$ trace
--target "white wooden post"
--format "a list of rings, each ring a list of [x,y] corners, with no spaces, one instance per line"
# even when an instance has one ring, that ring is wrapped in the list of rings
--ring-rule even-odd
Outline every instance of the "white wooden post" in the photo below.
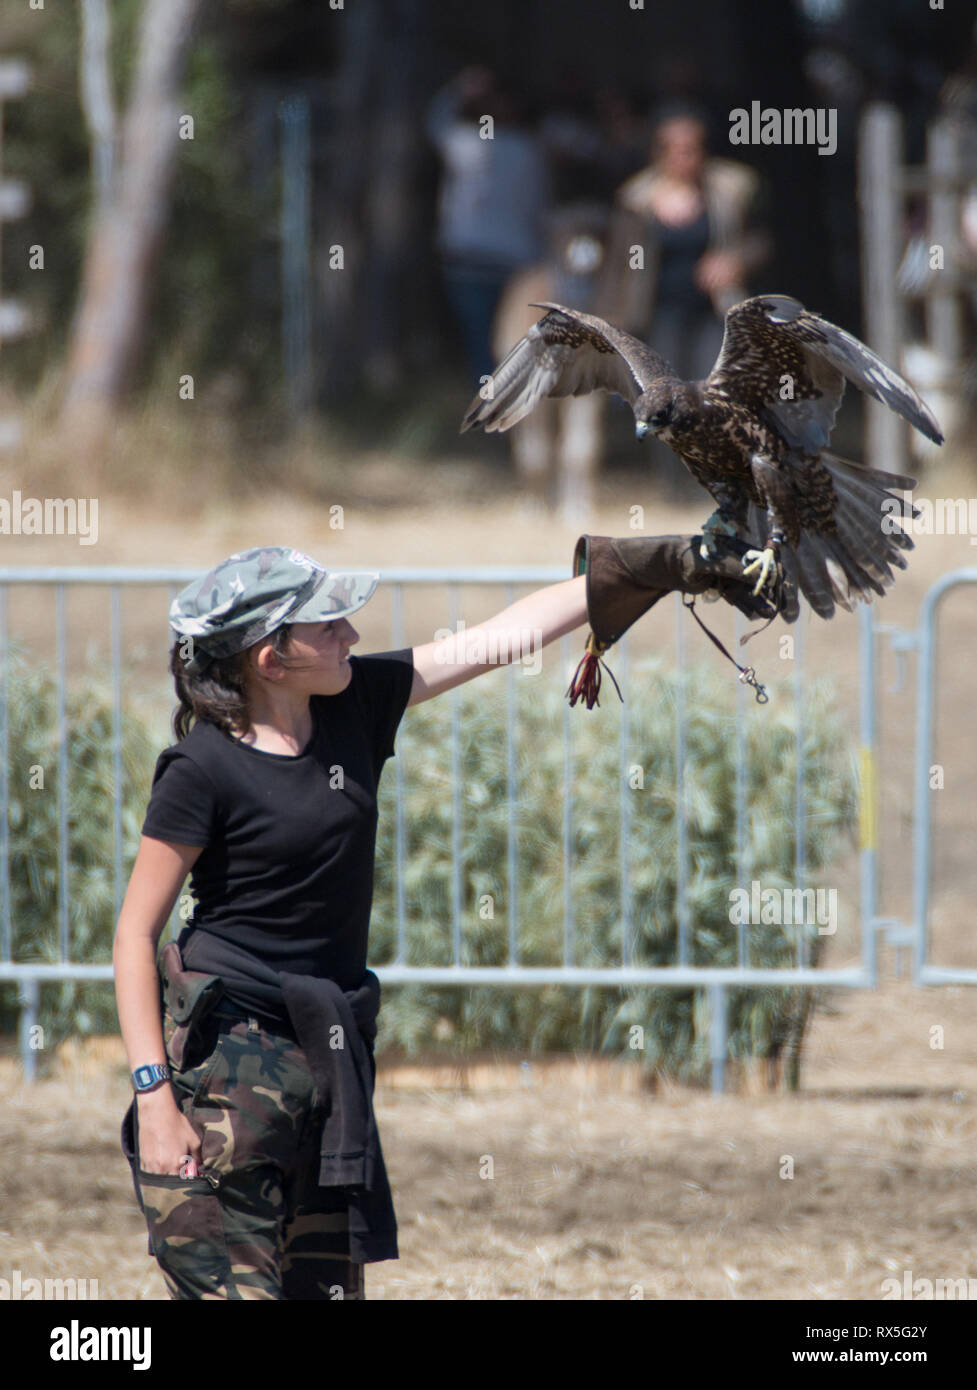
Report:
[[[902,124],[898,111],[889,105],[875,104],[867,108],[860,125],[858,159],[858,193],[862,259],[861,269],[866,342],[881,357],[901,371],[904,328],[901,298],[896,284],[901,251],[901,194]],[[907,472],[907,425],[883,404],[866,399],[866,440],[865,461],[872,466],[899,473]]]
[[[960,244],[961,156],[959,126],[953,118],[944,117],[932,124],[928,132],[927,151],[927,169],[930,185],[928,204],[928,232],[930,248],[941,247],[944,269],[934,271],[928,283],[925,304],[928,341],[938,357],[942,389],[954,397],[959,386],[958,374],[963,354],[963,321],[959,282]]]

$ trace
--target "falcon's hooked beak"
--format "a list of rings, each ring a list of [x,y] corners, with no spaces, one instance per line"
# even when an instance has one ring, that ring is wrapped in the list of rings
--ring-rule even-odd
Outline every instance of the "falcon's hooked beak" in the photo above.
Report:
[[[650,431],[650,425],[645,421],[637,421],[635,428],[635,432],[637,440],[643,440]]]

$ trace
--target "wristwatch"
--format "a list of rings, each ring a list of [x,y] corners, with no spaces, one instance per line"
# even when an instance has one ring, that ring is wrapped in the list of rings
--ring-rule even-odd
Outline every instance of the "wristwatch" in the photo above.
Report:
[[[152,1090],[160,1083],[170,1079],[170,1067],[165,1064],[153,1064],[140,1066],[132,1072],[132,1080],[136,1092],[144,1092]]]

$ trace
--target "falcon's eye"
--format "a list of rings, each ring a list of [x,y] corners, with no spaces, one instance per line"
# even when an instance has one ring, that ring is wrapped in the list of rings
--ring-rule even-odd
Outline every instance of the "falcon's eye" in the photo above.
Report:
[[[670,403],[656,412],[651,418],[651,423],[653,427],[657,429],[662,427],[668,423],[672,417],[672,407]]]

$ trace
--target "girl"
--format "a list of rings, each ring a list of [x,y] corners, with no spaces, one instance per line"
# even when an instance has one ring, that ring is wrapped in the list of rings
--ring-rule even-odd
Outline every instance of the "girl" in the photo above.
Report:
[[[179,741],[160,755],[136,860],[117,927],[114,952],[118,1012],[136,1093],[123,1127],[123,1142],[155,1255],[173,1299],[294,1299],[363,1298],[363,1263],[397,1257],[396,1225],[372,1108],[378,981],[366,968],[379,778],[404,710],[487,671],[493,662],[471,663],[451,639],[381,655],[349,656],[359,636],[348,619],[373,595],[378,575],[331,573],[298,551],[272,546],[232,556],[176,597],[170,623],[178,636],[170,660],[180,704],[173,723]],[[584,623],[587,611],[584,575],[526,596],[467,634],[466,648],[512,659],[522,653],[521,635],[530,632],[539,648]],[[163,1002],[156,962],[157,941],[189,872],[197,904],[192,921],[162,955]]]

